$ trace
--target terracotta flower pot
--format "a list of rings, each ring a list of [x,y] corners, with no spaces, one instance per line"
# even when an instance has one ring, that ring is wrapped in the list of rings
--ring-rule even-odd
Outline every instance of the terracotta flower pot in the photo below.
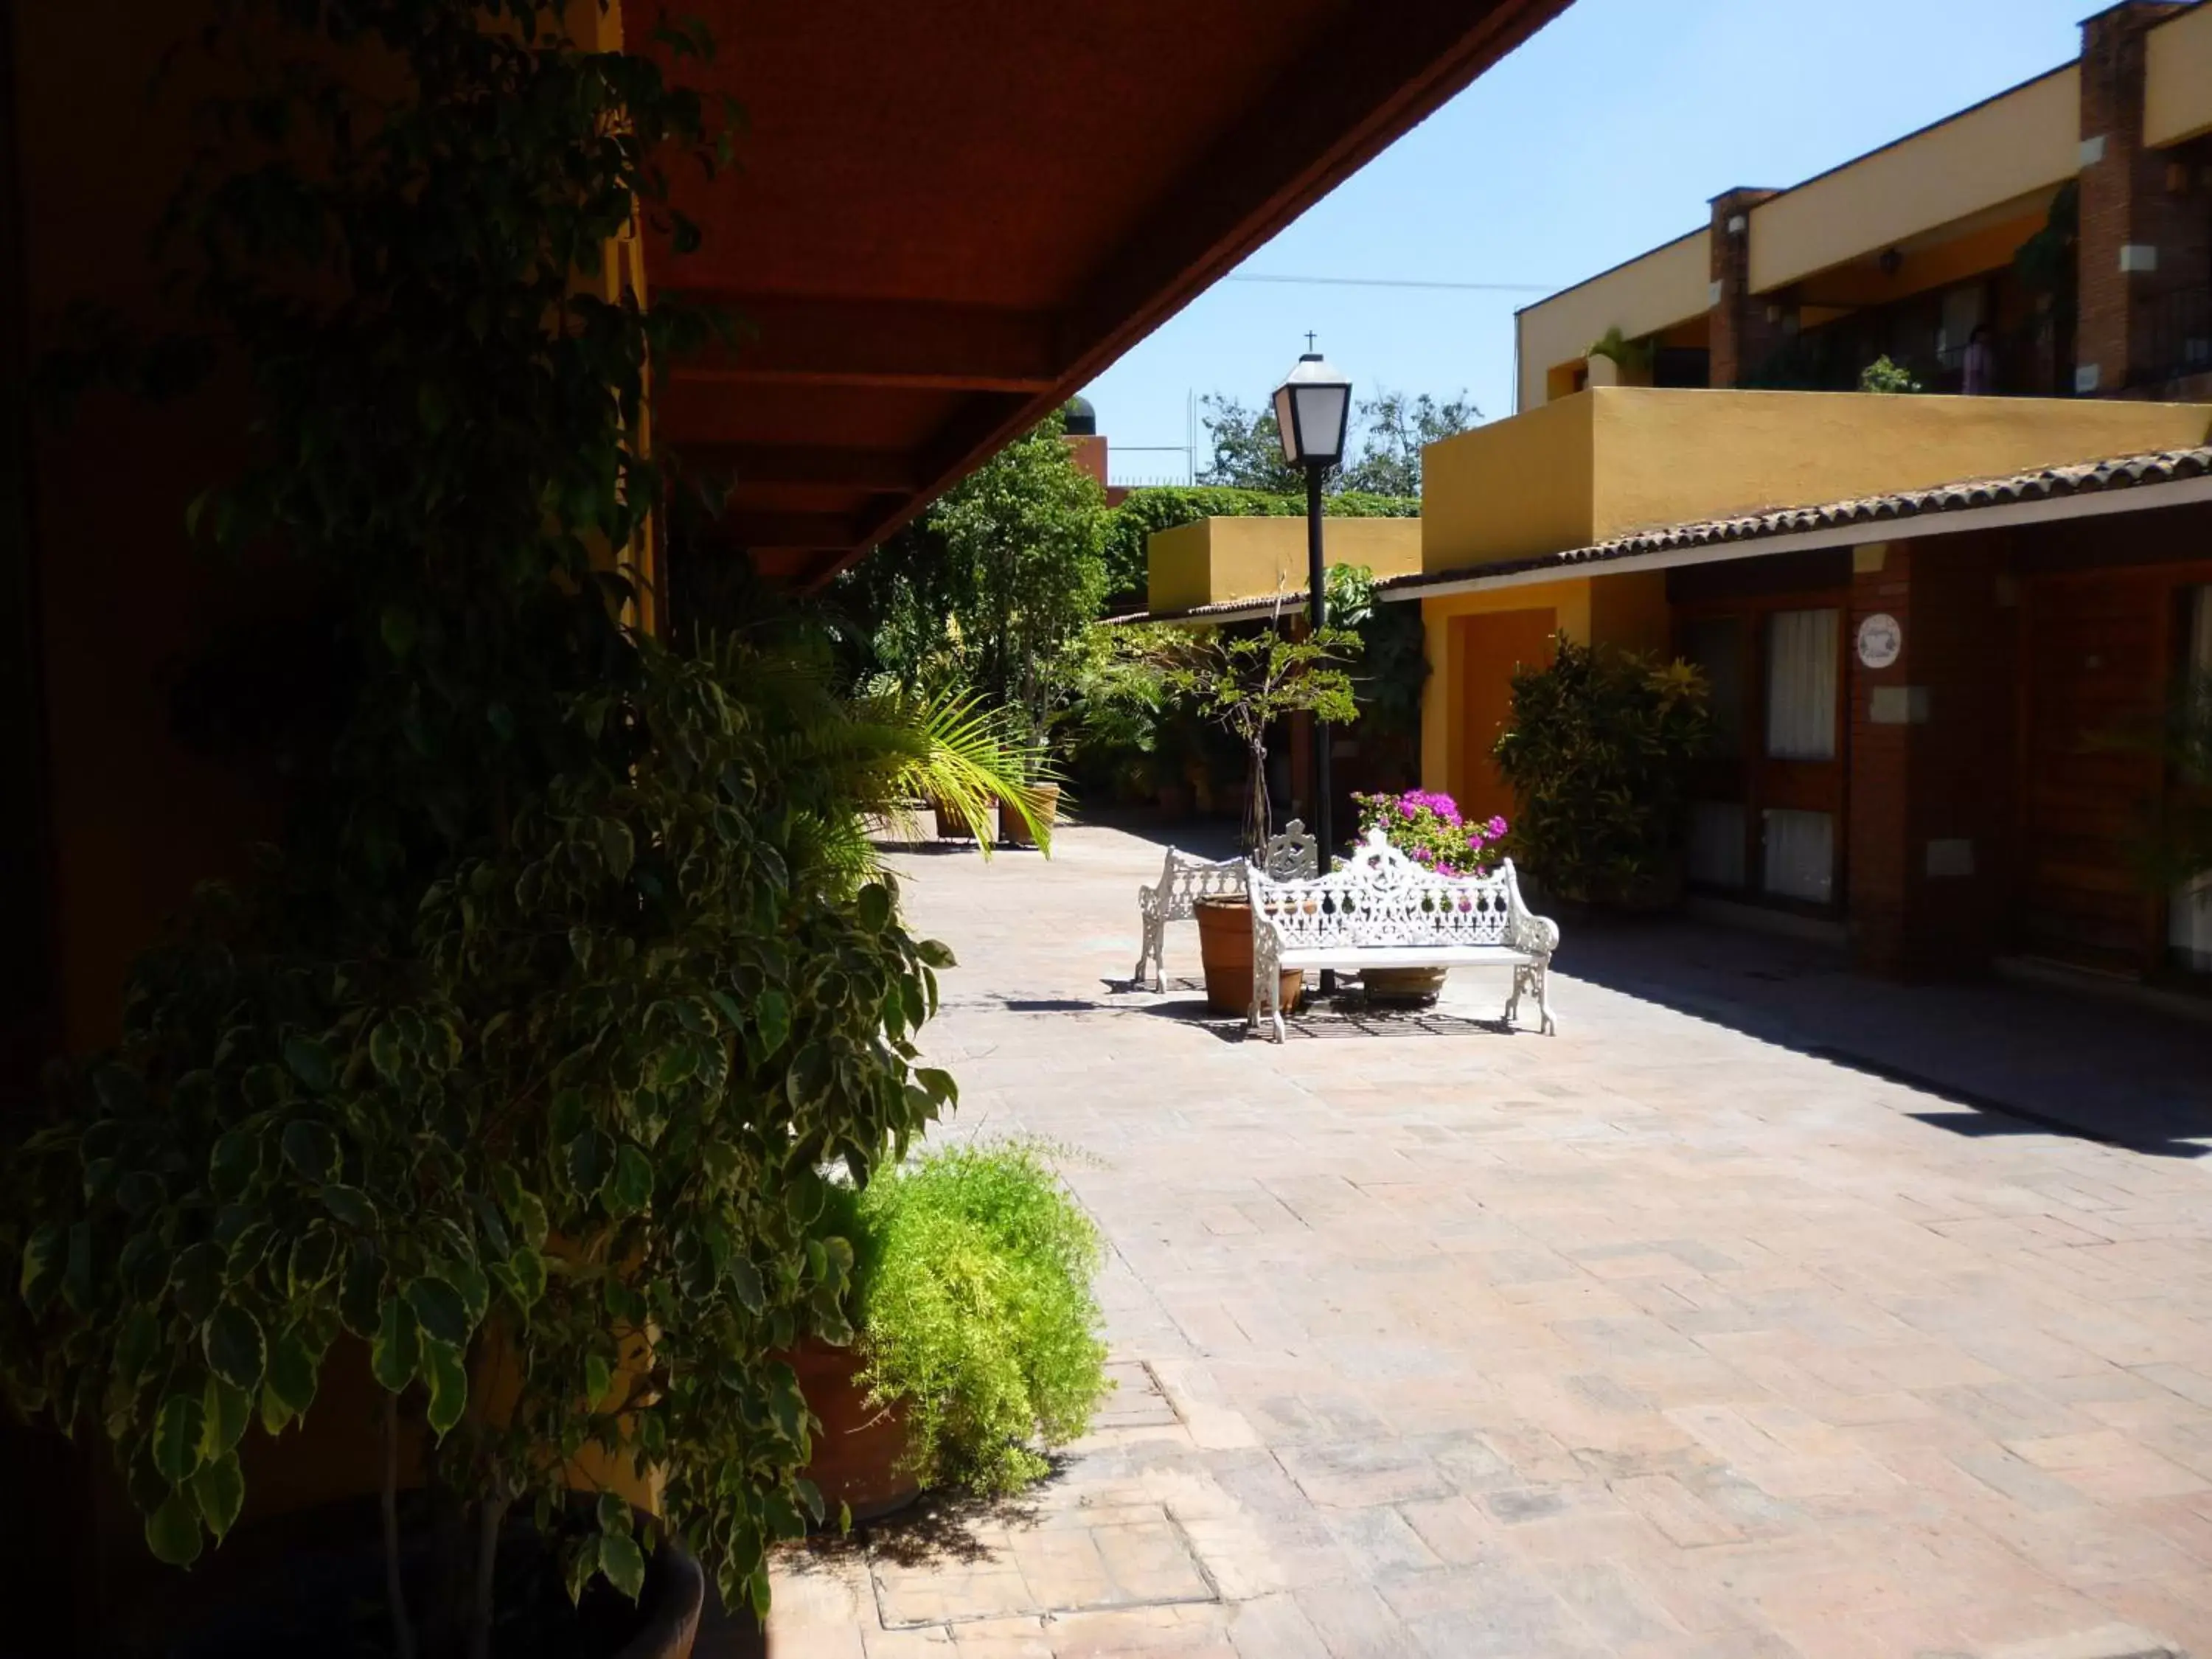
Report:
[[[975,839],[975,833],[966,820],[951,803],[942,800],[933,800],[931,804],[934,818],[936,835],[939,839],[972,841]]]
[[[1013,845],[1032,846],[1036,844],[1019,813],[1002,799],[999,810],[1000,824],[1005,839]],[[1033,787],[1039,815],[1048,829],[1056,823],[1060,787],[1057,784],[1041,784]]]
[[[1372,1000],[1389,1002],[1431,1002],[1439,994],[1444,984],[1448,970],[1443,968],[1399,968],[1363,969],[1362,982],[1367,996]]]
[[[1201,957],[1208,1003],[1214,1011],[1226,1014],[1249,1015],[1251,1011],[1253,984],[1252,921],[1249,901],[1242,896],[1199,898],[1193,906],[1200,935]],[[1280,993],[1285,1013],[1296,1010],[1303,994],[1303,971],[1291,969],[1280,974]]]
[[[832,1516],[842,1501],[856,1522],[880,1516],[912,1503],[922,1491],[917,1480],[900,1469],[910,1447],[903,1418],[897,1407],[884,1409],[871,1406],[857,1375],[863,1363],[856,1352],[810,1338],[794,1352],[779,1356],[793,1366],[809,1407],[822,1425],[805,1476],[817,1485]]]

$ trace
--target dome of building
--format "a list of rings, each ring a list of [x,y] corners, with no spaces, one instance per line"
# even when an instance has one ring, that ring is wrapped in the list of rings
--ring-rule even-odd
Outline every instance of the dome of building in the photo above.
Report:
[[[1078,396],[1070,399],[1063,409],[1066,433],[1072,436],[1095,435],[1097,430],[1097,416],[1093,405],[1085,397]]]

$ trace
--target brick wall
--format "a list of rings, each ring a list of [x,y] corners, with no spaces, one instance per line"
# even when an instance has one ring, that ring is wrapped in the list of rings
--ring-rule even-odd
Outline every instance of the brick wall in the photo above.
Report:
[[[2162,0],[2128,0],[2085,21],[2081,27],[2080,131],[2085,151],[2080,179],[2079,305],[2075,349],[2079,390],[2114,396],[2148,371],[2154,302],[2192,280],[2201,282],[2207,252],[2204,198],[2190,187],[2171,189],[2169,155],[2142,145],[2146,35],[2151,27],[2185,7]]]
[[[1855,550],[1850,605],[1844,619],[1847,632],[1846,684],[1849,714],[1846,857],[1847,915],[1854,956],[1862,965],[1880,972],[1900,972],[1906,959],[1905,917],[1913,887],[1908,877],[1906,810],[1911,791],[1911,726],[1871,717],[1875,690],[1894,693],[1910,689],[1917,640],[1910,575],[1911,544],[1903,542]],[[1860,662],[1856,645],[1861,624],[1876,613],[1893,616],[1902,627],[1904,647],[1897,661],[1886,670],[1869,671]]]
[[[2011,606],[2004,534],[1963,534],[1857,550],[1853,574],[1848,679],[1850,728],[1848,818],[1848,915],[1856,956],[1869,969],[1909,977],[1953,976],[1982,971],[2000,945],[2014,858],[2014,697],[2017,611]],[[1861,622],[1880,612],[1900,623],[1904,647],[1894,664],[1876,671],[1862,664],[1855,647]]]
[[[1780,317],[1769,318],[1770,301],[1749,292],[1749,210],[1778,192],[1770,189],[1737,188],[1714,198],[1711,203],[1711,272],[1720,290],[1709,314],[1709,386],[1720,388],[1736,387],[1745,374],[1757,368],[1784,340]],[[1730,222],[1740,217],[1745,222],[1741,230],[1730,231]]]

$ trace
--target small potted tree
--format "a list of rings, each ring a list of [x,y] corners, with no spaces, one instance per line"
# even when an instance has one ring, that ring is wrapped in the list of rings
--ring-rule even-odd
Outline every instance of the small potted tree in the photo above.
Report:
[[[1348,725],[1358,718],[1352,679],[1346,665],[1359,651],[1358,635],[1332,627],[1293,638],[1281,629],[1279,602],[1275,615],[1257,629],[1163,629],[1151,636],[1148,645],[1164,664],[1169,693],[1236,740],[1248,763],[1242,846],[1247,856],[1263,860],[1273,823],[1267,778],[1267,743],[1278,720],[1300,712],[1335,725]],[[1218,1012],[1249,1013],[1252,995],[1251,920],[1249,900],[1240,896],[1200,900],[1195,907],[1208,1000]],[[1284,974],[1285,1006],[1295,1006],[1303,975],[1294,971]]]

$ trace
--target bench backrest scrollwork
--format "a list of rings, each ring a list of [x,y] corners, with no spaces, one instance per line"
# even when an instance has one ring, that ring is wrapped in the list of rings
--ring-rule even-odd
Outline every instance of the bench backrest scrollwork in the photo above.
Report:
[[[1272,925],[1285,950],[1367,947],[1489,946],[1516,943],[1516,919],[1526,915],[1510,860],[1484,876],[1446,876],[1425,868],[1390,845],[1378,827],[1351,856],[1328,875],[1287,881],[1259,872],[1249,883],[1256,921]]]

